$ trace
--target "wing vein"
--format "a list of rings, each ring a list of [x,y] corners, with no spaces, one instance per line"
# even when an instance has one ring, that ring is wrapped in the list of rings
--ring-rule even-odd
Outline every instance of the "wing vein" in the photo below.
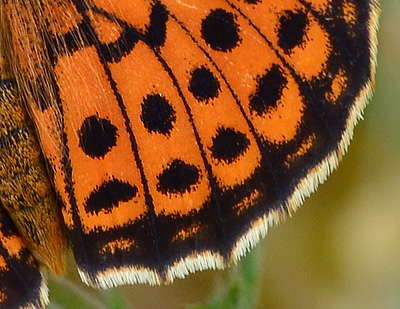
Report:
[[[145,198],[148,209],[148,213],[150,221],[150,225],[153,238],[154,250],[156,260],[161,261],[160,244],[156,223],[156,218],[155,209],[152,197],[150,193],[148,182],[144,170],[143,164],[139,154],[137,141],[132,128],[122,96],[118,91],[117,86],[107,62],[102,53],[102,49],[98,40],[94,38],[93,42],[99,56],[102,65],[108,78],[112,90],[116,98],[123,117],[125,122],[125,126],[129,136],[132,150],[139,171],[145,194]],[[82,15],[85,23],[87,23],[88,27],[91,27],[90,19],[86,13],[86,9],[75,0],[73,0],[79,11]],[[92,27],[91,29],[94,34],[94,30]]]
[[[170,77],[182,100],[187,113],[194,132],[195,138],[201,153],[201,156],[208,174],[208,178],[210,182],[211,186],[211,192],[212,198],[215,202],[216,210],[218,217],[219,224],[217,225],[220,229],[222,240],[224,243],[226,236],[226,230],[220,202],[220,197],[219,188],[217,184],[210,164],[207,159],[201,139],[195,124],[193,114],[180,86],[176,77],[166,61],[162,57],[160,53],[154,48],[152,48],[153,51],[158,60],[166,71]]]
[[[332,132],[332,129],[328,127],[327,123],[323,117],[319,110],[315,105],[312,93],[312,91],[308,85],[301,78],[296,71],[285,59],[281,54],[274,46],[271,42],[252,21],[251,19],[244,14],[241,10],[228,0],[225,1],[244,18],[255,31],[261,36],[287,69],[288,69],[290,73],[297,83],[302,93],[306,98],[315,115],[317,116],[320,123],[325,129],[328,134],[332,140],[336,140]]]
[[[170,12],[171,17],[173,18],[186,33],[212,64],[220,75],[224,82],[227,86],[248,126],[253,136],[262,155],[265,160],[265,162],[268,166],[268,170],[270,171],[271,177],[274,183],[274,189],[276,194],[279,195],[280,188],[277,171],[273,167],[270,160],[268,158],[269,156],[267,151],[263,145],[263,143],[256,131],[254,126],[247,115],[242,104],[239,99],[237,95],[232,87],[229,83],[226,77],[221,69],[215,62],[210,55],[193,36],[190,32],[185,26],[175,15]]]

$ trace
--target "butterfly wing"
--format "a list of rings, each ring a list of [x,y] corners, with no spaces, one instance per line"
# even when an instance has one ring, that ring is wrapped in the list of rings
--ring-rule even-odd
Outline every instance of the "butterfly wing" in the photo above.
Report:
[[[63,204],[63,213],[77,264],[83,280],[96,286],[107,287],[127,283],[154,283],[168,282],[200,269],[219,268],[237,260],[267,232],[268,227],[294,211],[337,164],[347,147],[354,127],[371,93],[375,61],[377,4],[372,0],[314,1],[194,1],[88,1],[73,0],[64,2],[48,1],[32,8],[20,1],[4,8],[11,29],[14,22],[21,31],[10,34],[15,75],[25,94],[38,128],[44,154],[52,165],[55,186]],[[23,29],[26,22],[34,22],[35,26]]]
[[[48,290],[46,284],[39,270],[36,260],[27,248],[18,233],[11,219],[2,205],[0,208],[0,308],[43,308],[48,302]]]

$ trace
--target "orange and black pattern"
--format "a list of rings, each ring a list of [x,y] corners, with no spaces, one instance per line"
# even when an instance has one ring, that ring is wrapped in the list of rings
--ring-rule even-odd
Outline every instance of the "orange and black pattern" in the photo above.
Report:
[[[0,217],[0,303],[2,308],[16,308],[21,307],[36,308],[43,307],[48,300],[46,284],[40,273],[38,261],[44,263],[55,273],[63,273],[64,265],[65,238],[60,209],[57,205],[46,170],[33,125],[21,100],[14,95],[14,90],[12,81],[4,79],[0,83]],[[7,77],[7,72],[2,64],[0,72],[2,77]]]
[[[42,308],[48,301],[47,288],[39,270],[37,262],[25,245],[23,241],[18,235],[18,233],[11,219],[3,207],[0,207],[0,300],[1,308],[14,308],[25,307]]]
[[[16,86],[16,96],[23,99],[36,126],[41,148],[50,170],[49,175],[61,205],[63,219],[81,277],[86,282],[99,288],[131,283],[166,284],[197,270],[222,267],[236,261],[267,232],[268,227],[297,209],[305,198],[325,179],[344,153],[373,86],[378,8],[375,0],[165,0],[161,1],[89,0],[1,0],[1,53],[9,67],[8,71]],[[50,261],[42,256],[41,262],[54,270],[63,269],[62,258]],[[57,238],[61,252],[66,244],[61,233]],[[30,242],[24,226],[16,224],[19,231]],[[58,213],[56,204],[51,212]]]
[[[24,244],[22,240],[17,234],[17,232],[10,218],[3,208],[0,208],[0,302],[2,308],[18,308],[21,306],[39,308],[43,306],[48,301],[47,290],[45,283],[38,268],[37,262]]]

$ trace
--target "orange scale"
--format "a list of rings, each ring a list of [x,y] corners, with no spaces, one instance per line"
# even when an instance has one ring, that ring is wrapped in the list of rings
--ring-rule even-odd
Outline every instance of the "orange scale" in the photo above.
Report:
[[[332,80],[331,87],[331,89],[325,93],[325,97],[327,101],[333,104],[339,103],[338,102],[338,100],[340,96],[344,93],[347,88],[348,79],[347,76],[346,71],[342,69],[341,68],[337,74],[336,74]]]
[[[215,62],[222,71],[232,89],[239,99],[240,103],[245,109],[249,102],[249,98],[252,94],[252,91],[255,87],[257,77],[263,75],[265,69],[271,66],[279,61],[271,50],[263,45],[258,47],[254,46],[250,47],[241,46],[231,52],[229,62],[224,60],[224,55],[212,51],[212,57]],[[248,58],[248,60],[242,60]]]
[[[156,214],[164,213],[169,214],[178,213],[187,213],[195,209],[200,209],[210,193],[209,185],[202,157],[188,115],[181,98],[173,83],[171,78],[152,51],[144,43],[138,42],[133,51],[119,62],[110,66],[114,80],[116,81],[118,90],[122,97],[138,144],[139,155],[141,159],[151,195],[153,199]],[[163,194],[157,188],[159,181],[158,177],[168,165],[177,158],[188,164],[195,166],[199,171],[201,176],[195,186],[190,190],[181,194]],[[149,95],[158,96],[167,101],[174,111],[175,119],[171,125],[171,130],[163,134],[157,131],[153,132],[146,128],[141,117],[143,109],[142,104]]]
[[[140,174],[135,162],[134,156],[132,152],[128,134],[125,130],[125,123],[96,52],[92,47],[76,52],[70,56],[61,57],[58,61],[55,70],[60,91],[60,95],[63,105],[65,129],[67,137],[72,170],[72,180],[74,184],[74,191],[83,227],[88,232],[99,226],[105,229],[116,226],[121,226],[137,218],[146,211],[143,190],[141,184]],[[112,125],[118,128],[116,144],[104,157],[92,158],[82,150],[78,133],[86,119],[93,116],[109,120]],[[138,189],[138,194],[129,202],[119,203],[118,207],[114,206],[112,214],[102,210],[97,214],[92,215],[86,211],[84,205],[92,191],[111,179],[127,182]],[[123,166],[119,163],[128,162]]]
[[[193,165],[200,171],[197,183],[184,193],[172,193],[167,195],[160,192],[156,189],[159,182],[159,180],[155,177],[149,179],[150,192],[151,192],[154,204],[155,213],[158,215],[162,214],[167,215],[173,215],[177,214],[182,215],[186,215],[193,211],[197,211],[201,209],[211,193],[211,189],[207,177],[203,162],[198,162],[190,161],[190,158],[180,157],[179,160],[181,160],[187,164]],[[168,164],[160,166],[159,171],[161,172],[163,168],[168,168]]]
[[[285,57],[286,61],[303,77],[308,80],[310,80],[325,71],[328,59],[332,50],[332,47],[326,33],[320,24],[308,13],[308,17],[311,22],[306,35],[307,38],[302,46],[297,46],[291,51],[290,55]]]
[[[30,3],[25,3],[21,1],[6,1],[6,3],[2,2],[2,15],[9,25],[9,30],[13,29],[15,33],[11,36],[10,41],[13,48],[13,58],[17,60],[18,62],[20,72],[17,75],[18,79],[23,74],[25,74],[26,80],[35,80],[38,75],[44,71],[42,63],[45,58],[43,50],[37,50],[39,33],[38,24],[33,14],[30,13],[33,9]]]
[[[260,151],[250,130],[234,100],[228,94],[228,89],[224,85],[222,92],[218,98],[211,104],[195,107],[191,110],[196,114],[196,123],[200,123],[197,127],[199,133],[202,139],[203,144],[208,160],[211,164],[213,173],[221,186],[233,186],[242,182],[249,177],[258,165],[261,158]],[[214,158],[211,150],[213,146],[213,137],[215,137],[219,128],[232,128],[241,133],[245,134],[250,143],[245,153],[232,162],[227,164]]]
[[[285,15],[286,11],[300,11],[307,12],[305,7],[295,2],[282,0],[284,1],[264,1],[257,5],[257,10],[253,10],[252,6],[239,1],[234,1],[235,5],[250,19],[272,45],[294,70],[308,80],[309,80],[321,73],[326,67],[326,63],[329,57],[331,49],[331,45],[326,33],[322,27],[310,13],[306,14],[311,24],[307,28],[307,32],[305,36],[305,42],[300,46],[295,47],[288,55],[279,47],[278,40],[278,31],[280,18]],[[323,3],[316,3],[317,8],[327,1],[320,1]]]
[[[228,11],[232,9],[231,8],[226,1],[222,0],[205,1],[191,0],[183,0],[179,1],[173,0],[163,0],[159,2],[162,2],[168,9],[168,11],[172,13],[179,21],[183,23],[190,32],[198,37],[200,32],[202,20],[210,11],[221,8]]]
[[[311,4],[313,9],[317,11],[318,13],[322,14],[326,13],[327,9],[332,5],[333,0],[313,0]]]
[[[201,137],[205,152],[208,160],[212,166],[213,173],[221,186],[233,186],[242,182],[250,176],[258,165],[261,159],[260,151],[252,134],[244,118],[234,100],[229,94],[227,87],[223,84],[222,90],[218,98],[213,100],[213,104],[199,104],[195,101],[192,110],[196,116],[195,119],[198,124],[196,127]],[[232,162],[228,164],[214,158],[212,153],[213,139],[217,134],[219,128],[233,128],[238,132],[245,134],[250,143],[247,148],[246,152]]]
[[[255,29],[248,25],[247,21],[238,16],[237,23],[241,25],[239,33],[240,41],[236,47],[227,52],[223,52],[213,49],[205,43],[199,34],[196,39],[212,58],[214,62],[223,73],[232,89],[238,97],[241,103],[245,108],[248,103],[249,97],[251,95],[256,83],[256,77],[263,74],[266,68],[275,63],[280,62],[275,53],[265,42],[255,30]]]
[[[254,139],[250,131],[247,123],[236,101],[222,78],[211,62],[205,56],[203,52],[175,21],[168,24],[168,32],[169,38],[161,49],[161,55],[172,68],[180,86],[189,105],[194,118],[194,123],[200,135],[208,161],[212,164],[213,172],[221,186],[233,186],[242,182],[249,177],[258,165],[261,158],[260,152]],[[220,127],[231,127],[240,132],[245,134],[250,141],[248,149],[242,156],[230,164],[225,164],[214,159],[212,155],[211,149],[213,145],[213,138]],[[198,68],[207,68],[219,82],[220,88],[218,92],[218,96],[207,101],[198,101],[189,90],[192,71]],[[180,53],[181,57],[176,58],[176,48],[174,42],[180,40]],[[192,69],[187,70],[188,67]]]
[[[213,11],[221,9],[234,15],[234,20],[240,27],[239,35],[241,38],[241,33],[247,32],[247,28],[244,28],[246,23],[237,12],[233,11],[231,6],[225,1],[221,0],[209,1],[187,0],[183,1],[169,0],[164,0],[163,2],[171,13],[176,17],[179,22],[181,22],[188,31],[195,39],[199,44],[202,47],[206,50],[214,61],[219,60],[227,64],[231,64],[230,68],[234,68],[234,61],[232,58],[232,52],[236,50],[238,47],[235,48],[228,53],[217,51],[213,51],[205,42],[201,32],[203,20]],[[247,57],[243,57],[239,60],[243,62],[249,62],[248,67],[253,64],[257,66],[257,60],[262,60],[264,55],[258,49],[258,54],[255,49],[254,52]],[[239,80],[246,77],[245,75],[241,75]],[[243,45],[243,39],[239,44]],[[246,82],[244,79],[242,83]],[[225,70],[221,67],[223,71]]]
[[[92,0],[93,4],[99,8],[116,16],[134,27],[144,30],[146,26],[150,21],[149,17],[151,12],[152,4],[150,1],[144,0],[137,0],[133,1],[129,0]]]
[[[283,89],[282,94],[275,108],[271,108],[265,113],[261,115],[261,116],[255,113],[251,114],[251,120],[256,130],[264,139],[276,144],[287,142],[294,138],[301,122],[305,106],[299,90],[298,85],[288,73],[286,69],[284,72],[284,76],[287,80],[287,85]]]
[[[273,33],[277,25],[277,17],[281,14],[279,13],[287,10],[294,11],[302,8],[303,6],[296,1],[288,0],[282,0],[278,1],[274,0],[265,0],[261,1],[255,5],[248,4],[244,1],[240,0],[231,0],[232,4],[248,17],[263,34],[269,39],[274,36]]]
[[[9,268],[8,262],[10,258],[22,259],[21,253],[25,248],[26,250],[26,246],[21,238],[17,233],[13,225],[10,226],[11,221],[9,221],[8,215],[5,210],[1,206],[0,211],[0,247],[8,253],[5,257],[2,253],[0,256],[0,270],[8,270]],[[8,235],[5,235],[2,230],[3,229],[8,230]],[[9,222],[4,228],[3,224],[7,224],[4,222]]]
[[[58,1],[53,0],[49,1],[42,2],[43,8],[43,15],[46,16],[48,23],[48,29],[55,35],[62,33],[62,34],[66,34],[70,31],[77,27],[82,20],[82,16],[78,12],[74,4],[70,0]]]
[[[100,42],[103,44],[109,44],[117,40],[120,36],[123,28],[116,23],[111,21],[103,16],[99,14],[97,14],[91,11],[90,10],[88,14],[93,26],[95,30]]]
[[[250,132],[247,132],[246,137],[250,139],[250,144],[244,153],[240,155],[237,159],[232,162],[228,163],[222,162],[224,161],[210,160],[213,164],[213,171],[217,179],[218,184],[222,187],[233,187],[236,185],[242,184],[247,179],[251,177],[257,167],[260,165],[261,157],[260,151],[255,141],[253,136],[250,135]],[[209,157],[212,152],[208,152]],[[244,133],[242,130],[238,132]]]
[[[78,204],[78,213],[80,220],[83,232],[87,234],[99,230],[106,231],[124,226],[131,224],[142,215],[145,213],[144,207],[141,207],[140,203],[134,200],[127,202],[119,202],[118,207],[113,208],[112,212],[108,213],[102,212],[93,214],[87,213],[82,204]]]
[[[274,0],[267,0],[262,1],[256,5],[252,5],[248,4],[243,1],[239,0],[233,0],[232,2],[236,8],[238,8],[240,12],[245,14],[252,23],[265,35],[267,39],[274,43],[274,37],[276,36],[274,33],[276,29],[280,15],[285,11],[293,11],[305,8],[296,1],[288,0],[282,0],[278,1]]]
[[[65,182],[66,177],[63,171],[63,162],[62,164],[63,152],[62,137],[60,136],[61,128],[57,132],[56,130],[59,126],[56,115],[57,113],[55,109],[51,108],[47,109],[42,112],[38,110],[36,104],[31,104],[34,119],[39,133],[38,135],[43,153],[51,166],[52,176],[52,181],[58,194],[61,199],[62,205],[69,205],[69,194],[66,189]],[[69,207],[62,207],[64,222],[68,228],[72,228],[74,224],[72,216],[72,209]]]
[[[15,235],[7,237],[0,233],[1,237],[0,237],[2,245],[7,251],[10,256],[15,257],[19,257],[21,250],[25,248],[25,246],[22,240],[19,236]]]
[[[357,12],[356,7],[351,1],[343,1],[343,17],[348,25],[352,27],[356,26],[358,20],[358,16]]]
[[[3,256],[0,256],[0,272],[5,271],[9,269],[8,266],[8,265],[6,261]],[[4,300],[3,298],[5,295],[0,294],[0,304],[2,300]],[[0,292],[1,294],[1,290]]]

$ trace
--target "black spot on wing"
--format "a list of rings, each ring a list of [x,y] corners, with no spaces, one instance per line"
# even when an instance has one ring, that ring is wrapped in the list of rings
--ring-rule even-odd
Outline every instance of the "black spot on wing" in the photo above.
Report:
[[[277,104],[282,95],[283,90],[287,84],[287,79],[285,78],[281,69],[278,65],[273,65],[263,76],[258,79],[256,92],[250,96],[250,102],[249,104],[251,112],[255,112],[256,114],[260,116],[267,112],[269,108],[274,108]]]
[[[149,46],[153,48],[163,46],[165,42],[166,38],[166,33],[167,29],[166,24],[168,20],[168,12],[166,8],[161,3],[157,3],[152,7],[152,11],[150,15],[150,23],[146,30],[145,38],[144,40]]]
[[[217,130],[217,134],[212,138],[213,144],[210,149],[212,153],[212,157],[219,161],[223,161],[229,164],[235,161],[239,157],[246,152],[250,144],[249,140],[244,133],[239,132],[232,128],[226,128],[222,127]]]
[[[200,177],[200,171],[196,166],[188,164],[180,160],[176,159],[165,169],[164,169],[162,173],[158,175],[158,179],[157,190],[165,195],[170,194],[174,194],[178,193],[182,194],[186,192],[190,192],[195,184],[199,181]]]
[[[233,14],[222,9],[211,10],[211,12],[202,20],[201,31],[202,37],[211,48],[215,50],[226,52],[230,51],[238,45],[240,41],[239,31],[240,31],[239,25],[235,22],[235,17]]]
[[[198,101],[206,101],[217,97],[219,93],[220,89],[220,84],[218,80],[208,68],[203,66],[194,70],[193,70],[191,74],[191,78],[189,84],[189,90]]]
[[[173,125],[176,120],[176,114],[173,108],[166,98],[158,94],[152,94],[143,99],[142,108],[141,119],[143,124],[147,130],[151,133],[158,133],[166,135],[170,134],[173,128]]]
[[[280,18],[278,28],[278,45],[283,49],[285,53],[289,53],[293,48],[302,44],[306,35],[307,27],[309,22],[306,13],[300,11],[296,12],[290,11],[285,11],[285,14]]]
[[[84,120],[80,129],[78,133],[79,137],[79,145],[86,154],[92,158],[102,158],[116,145],[117,135],[117,127],[112,124],[109,120],[95,116],[90,116]]]
[[[138,192],[137,187],[125,182],[115,179],[105,182],[99,187],[94,190],[87,199],[85,203],[85,210],[89,213],[93,214],[95,213],[97,214],[101,211],[110,212],[114,207],[118,206],[119,202],[126,202],[130,200],[136,196]]]

